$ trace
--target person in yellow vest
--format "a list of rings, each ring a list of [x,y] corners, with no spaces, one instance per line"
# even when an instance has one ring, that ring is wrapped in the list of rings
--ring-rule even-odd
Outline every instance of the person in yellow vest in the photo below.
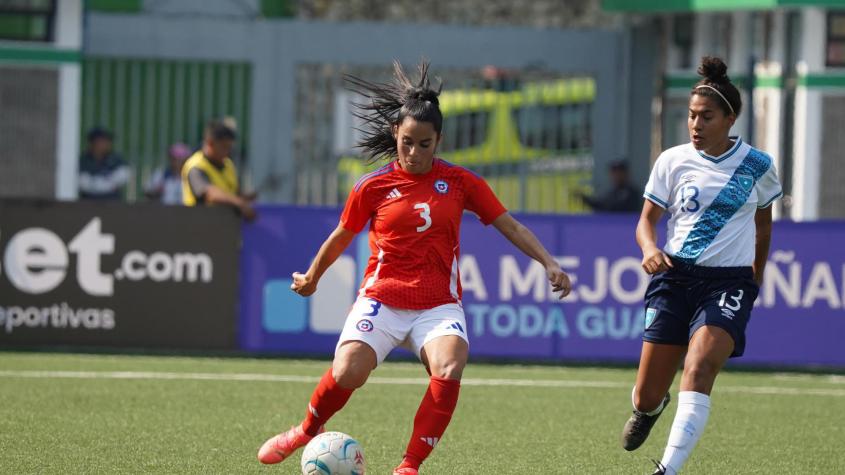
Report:
[[[182,169],[183,204],[187,206],[208,205],[227,205],[233,207],[247,220],[252,220],[257,216],[253,206],[254,194],[248,195],[240,192],[237,173],[233,161],[229,158],[236,138],[235,128],[223,121],[215,119],[209,122],[204,129],[202,148],[187,159]]]

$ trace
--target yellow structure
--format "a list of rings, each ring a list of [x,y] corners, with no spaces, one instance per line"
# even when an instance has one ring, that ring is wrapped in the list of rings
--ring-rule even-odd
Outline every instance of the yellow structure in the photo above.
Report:
[[[577,193],[590,191],[593,165],[592,150],[592,105],[596,92],[593,78],[570,78],[529,84],[515,91],[499,91],[487,89],[445,90],[440,97],[440,104],[444,117],[443,138],[437,155],[451,162],[474,170],[485,178],[508,209],[521,211],[567,213],[584,212],[585,208]],[[361,175],[377,167],[379,163],[367,165],[360,157],[343,157],[339,163],[340,187],[343,194],[347,193]]]

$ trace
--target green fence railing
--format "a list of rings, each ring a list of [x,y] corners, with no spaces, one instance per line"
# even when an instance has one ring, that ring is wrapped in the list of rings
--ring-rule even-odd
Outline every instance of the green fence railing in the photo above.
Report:
[[[83,61],[83,72],[81,98],[81,143],[85,146],[85,133],[93,126],[104,126],[115,133],[115,150],[130,163],[134,175],[126,193],[127,200],[134,201],[143,196],[143,185],[154,169],[165,164],[168,145],[181,141],[193,147],[199,147],[203,126],[211,117],[233,116],[238,126],[239,139],[233,159],[240,163],[247,155],[249,131],[249,116],[251,85],[251,66],[247,63],[187,61],[128,58],[86,57]]]

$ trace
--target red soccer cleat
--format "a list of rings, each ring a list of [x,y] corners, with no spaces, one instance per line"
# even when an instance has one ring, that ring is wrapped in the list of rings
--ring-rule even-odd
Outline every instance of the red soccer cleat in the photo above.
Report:
[[[418,468],[407,462],[404,459],[403,462],[393,470],[393,475],[418,475]]]
[[[300,424],[283,433],[277,435],[267,440],[258,451],[258,460],[264,464],[275,464],[283,461],[297,450],[307,444],[314,436],[309,435],[304,432]],[[322,425],[318,430],[318,434],[326,431]]]

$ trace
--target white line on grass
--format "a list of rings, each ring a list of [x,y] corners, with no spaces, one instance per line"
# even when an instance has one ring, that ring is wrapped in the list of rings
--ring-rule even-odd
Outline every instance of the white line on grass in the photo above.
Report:
[[[803,374],[788,374],[779,373],[772,375],[775,379],[787,381],[800,381],[804,382],[821,381],[833,384],[845,384],[845,375],[825,375]]]
[[[120,371],[116,372],[104,371],[24,371],[0,370],[0,377],[43,378],[99,379],[192,380],[230,381],[283,382],[317,383],[320,377],[307,376],[246,373],[202,373]],[[462,380],[462,385],[481,386],[512,386],[545,387],[600,388],[609,388],[626,387],[626,384],[606,381],[495,379],[479,379],[467,378]],[[371,377],[367,382],[373,384],[412,385],[421,385],[428,384],[429,379],[419,378]]]
[[[316,383],[320,378],[311,376],[246,373],[191,373],[169,372],[113,371],[43,371],[21,370],[0,370],[0,377],[11,378],[81,379],[163,380],[245,381],[270,382]],[[558,388],[630,388],[630,383],[606,381],[569,380],[507,379],[491,379],[467,378],[462,380],[463,386],[508,386]],[[845,389],[825,389],[755,386],[717,386],[716,392],[769,395],[821,396],[845,397]],[[419,385],[428,384],[428,379],[418,378],[372,377],[368,379],[368,384]]]

